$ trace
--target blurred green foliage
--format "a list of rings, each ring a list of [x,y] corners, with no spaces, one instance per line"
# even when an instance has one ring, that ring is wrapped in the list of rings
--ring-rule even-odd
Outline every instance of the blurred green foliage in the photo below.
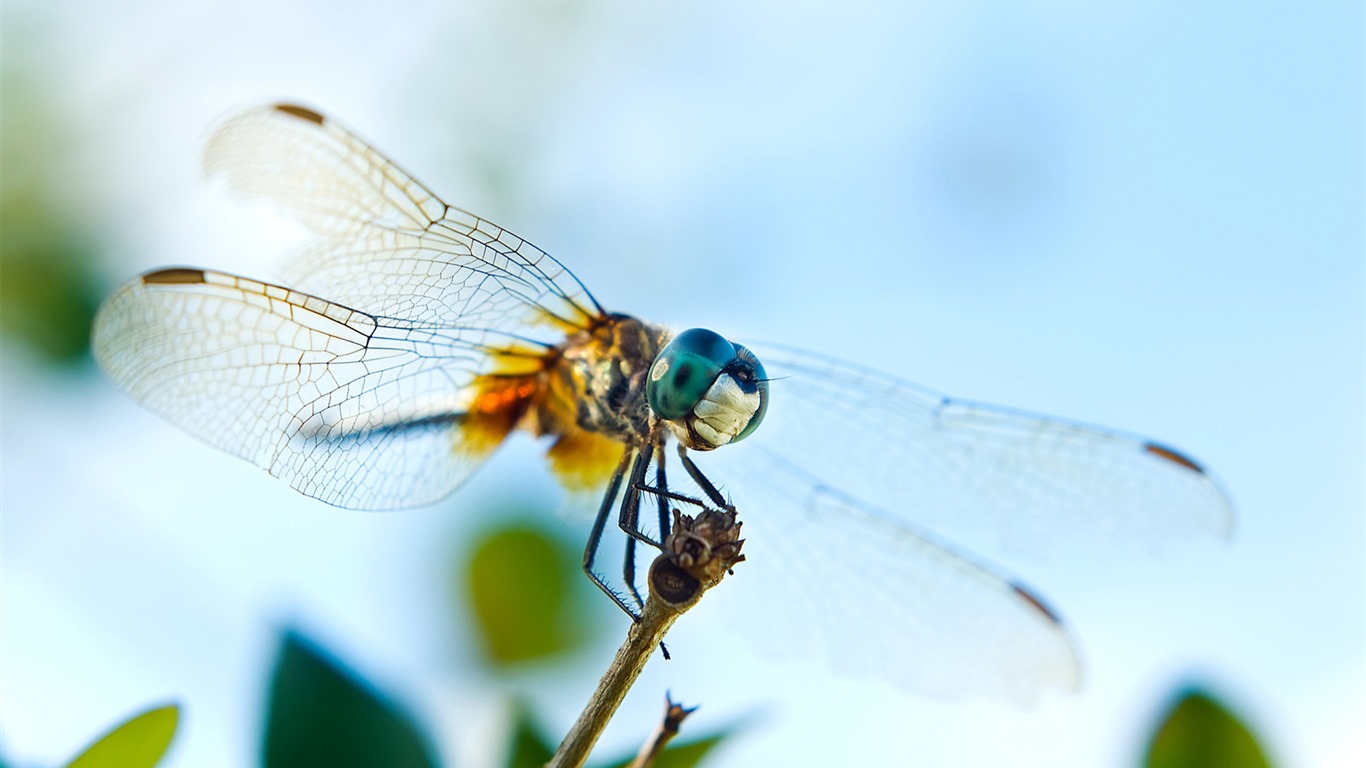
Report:
[[[0,111],[0,331],[8,338],[18,340],[34,352],[37,359],[53,364],[68,364],[86,359],[90,326],[102,292],[92,268],[95,256],[95,238],[73,202],[79,192],[64,185],[64,158],[71,153],[67,132],[35,74],[22,64],[22,57],[8,57],[3,77],[4,109]],[[9,66],[17,59],[21,66]]]
[[[576,547],[551,535],[532,522],[516,522],[488,530],[478,537],[467,561],[458,564],[457,584],[464,590],[484,655],[496,667],[552,657],[576,648],[592,636],[598,614],[587,604],[588,582],[583,576]]]
[[[1197,688],[1186,688],[1179,692],[1174,702],[1160,722],[1149,743],[1143,764],[1147,768],[1270,768],[1271,764],[1249,728],[1222,703],[1211,694]]]
[[[296,632],[287,630],[282,637],[282,645],[270,691],[263,750],[264,768],[295,768],[321,766],[332,768],[434,768],[440,764],[417,725],[377,690]],[[535,721],[529,706],[518,704],[509,743],[507,768],[540,768],[551,758],[558,743],[548,737]],[[724,732],[694,741],[670,746],[654,764],[659,768],[693,768],[730,733]],[[632,755],[609,763],[612,767],[629,765]],[[131,767],[143,764],[120,763]]]
[[[558,745],[546,737],[535,721],[528,707],[519,705],[514,725],[508,757],[506,764],[507,768],[542,768],[551,758]]]
[[[152,708],[130,718],[103,735],[69,763],[66,768],[152,768],[159,763],[169,747],[177,729],[179,717],[179,705],[171,704]]]
[[[334,768],[434,768],[437,764],[430,746],[411,719],[372,687],[294,631],[286,631],[269,693],[263,749],[264,768],[311,768],[318,765]]]

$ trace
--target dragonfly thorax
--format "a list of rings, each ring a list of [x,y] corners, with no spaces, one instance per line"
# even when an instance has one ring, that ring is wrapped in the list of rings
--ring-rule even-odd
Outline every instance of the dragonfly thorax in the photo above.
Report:
[[[650,432],[650,411],[646,396],[646,374],[667,338],[667,331],[624,314],[612,314],[604,317],[594,326],[572,335],[564,343],[554,370],[569,402],[575,410],[573,420],[578,428],[632,444],[644,444]]]

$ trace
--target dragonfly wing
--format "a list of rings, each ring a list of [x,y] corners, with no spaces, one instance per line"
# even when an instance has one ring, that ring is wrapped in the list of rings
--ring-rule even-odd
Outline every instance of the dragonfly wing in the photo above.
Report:
[[[772,380],[769,416],[751,439],[756,449],[785,465],[792,482],[814,489],[829,485],[911,523],[963,541],[982,542],[1006,552],[1044,554],[1068,546],[1130,540],[1149,547],[1189,536],[1228,536],[1232,523],[1231,502],[1220,484],[1196,463],[1171,448],[1139,436],[982,403],[957,400],[893,377],[790,348],[757,349]]]
[[[467,406],[463,391],[487,360],[479,337],[430,331],[398,320],[377,317],[286,288],[206,270],[170,269],[147,273],[124,286],[101,307],[93,331],[94,354],[109,375],[146,407],[221,449],[254,462],[308,495],[338,506],[378,509],[419,505],[439,499],[453,490],[497,444],[475,439],[461,428]]]
[[[837,671],[883,679],[902,688],[945,698],[993,698],[1028,704],[1048,690],[1074,691],[1080,686],[1081,669],[1072,639],[1064,624],[1023,585],[955,551],[946,544],[875,509],[832,491],[809,494],[801,505],[769,483],[744,494],[745,561],[723,591],[734,596],[736,620],[762,647],[825,657]],[[771,464],[769,479],[783,478],[783,467]]]
[[[1047,553],[1065,546],[1133,539],[1152,544],[1186,536],[1228,534],[1231,504],[1219,484],[1185,456],[1144,438],[989,405],[959,401],[880,373],[788,348],[752,344],[770,377],[770,404],[765,421],[751,437],[712,455],[693,455],[706,474],[717,478],[745,521],[747,559],[732,585],[746,623],[773,647],[814,645],[838,667],[868,672],[921,692],[1029,701],[1045,690],[1077,688],[1079,675],[1075,651],[1066,629],[1031,591],[984,561],[959,554],[961,545],[998,553]]]
[[[566,267],[528,241],[470,213],[451,206],[343,124],[304,107],[278,104],[249,109],[227,120],[211,135],[204,158],[206,174],[224,178],[233,191],[248,199],[263,198],[278,204],[320,237],[316,243],[284,266],[280,281],[298,290],[321,296],[375,315],[403,317],[406,321],[436,325],[494,327],[512,333],[553,320],[562,326],[581,327],[603,313],[592,296]]]

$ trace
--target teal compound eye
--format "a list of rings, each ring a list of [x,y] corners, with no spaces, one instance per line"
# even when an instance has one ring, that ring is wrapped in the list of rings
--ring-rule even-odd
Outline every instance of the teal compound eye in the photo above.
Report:
[[[660,417],[671,423],[671,427],[689,447],[707,450],[742,439],[752,433],[763,419],[767,406],[768,382],[762,365],[748,349],[706,329],[690,329],[675,336],[660,353],[651,367],[646,385],[646,396],[650,407]]]
[[[674,420],[683,418],[692,412],[727,365],[737,358],[735,347],[721,335],[707,329],[695,328],[678,333],[657,356],[651,367],[646,386],[647,401],[652,410],[663,419]]]

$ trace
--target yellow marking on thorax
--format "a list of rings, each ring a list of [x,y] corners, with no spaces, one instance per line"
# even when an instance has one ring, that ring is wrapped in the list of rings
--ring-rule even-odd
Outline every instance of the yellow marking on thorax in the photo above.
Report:
[[[605,483],[615,469],[625,445],[619,441],[607,436],[585,430],[578,426],[576,395],[563,370],[552,370],[547,377],[547,386],[537,399],[534,418],[528,428],[537,434],[553,436],[555,440],[547,452],[547,458],[554,473],[561,484],[569,491],[582,491],[593,490]]]
[[[536,307],[535,313],[541,323],[558,330],[568,335],[594,328],[597,324],[598,316],[594,313],[586,311],[575,302],[565,301],[583,316],[578,318],[563,318],[554,314],[547,308],[540,306]]]
[[[626,447],[622,442],[601,434],[576,428],[571,432],[561,435],[547,452],[551,468],[562,485],[569,491],[586,491],[599,489],[608,481],[618,465]]]

